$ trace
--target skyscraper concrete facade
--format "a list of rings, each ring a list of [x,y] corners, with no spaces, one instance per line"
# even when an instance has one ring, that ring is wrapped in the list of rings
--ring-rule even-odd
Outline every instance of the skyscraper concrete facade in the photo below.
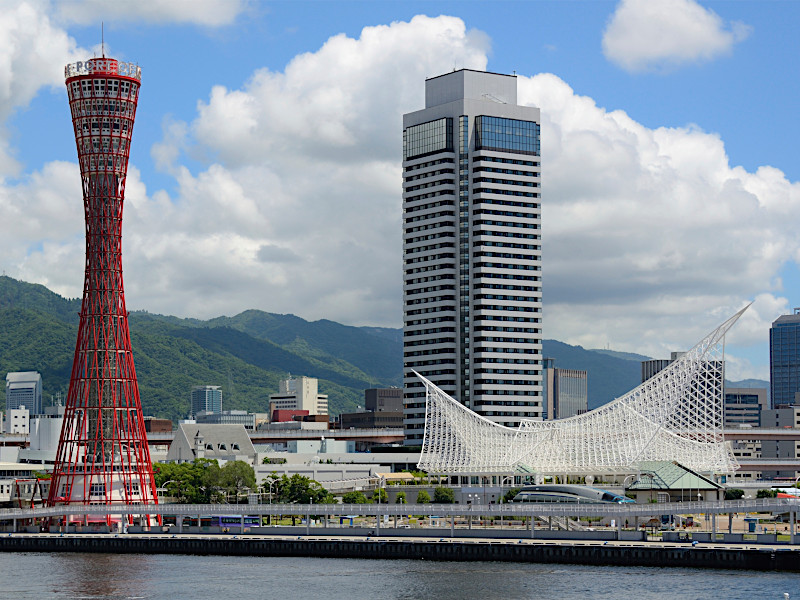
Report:
[[[770,332],[770,400],[773,408],[798,404],[796,395],[800,390],[800,308],[795,308],[793,314],[781,316],[773,322]]]
[[[425,388],[412,371],[419,372],[475,412],[503,425],[516,426],[521,420],[542,417],[541,316],[540,110],[517,105],[517,77],[464,69],[426,80],[426,108],[403,116],[404,400],[404,431],[407,445],[421,444],[424,430]]]

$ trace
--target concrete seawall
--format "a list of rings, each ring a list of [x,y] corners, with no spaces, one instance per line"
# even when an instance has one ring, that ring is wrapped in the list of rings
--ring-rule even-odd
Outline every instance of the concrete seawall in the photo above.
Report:
[[[336,539],[300,536],[296,538],[266,537],[131,535],[71,535],[15,534],[0,538],[0,552],[60,552],[178,554],[250,556],[292,556],[346,558],[414,559],[458,561],[500,561],[597,565],[678,567],[791,571],[800,572],[800,550],[795,548],[691,546],[614,543],[590,543],[494,540],[404,539]]]

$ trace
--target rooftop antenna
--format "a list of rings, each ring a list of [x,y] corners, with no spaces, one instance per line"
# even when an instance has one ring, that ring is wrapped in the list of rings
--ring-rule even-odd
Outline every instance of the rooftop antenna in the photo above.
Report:
[[[101,21],[101,50],[102,58],[105,58],[104,49],[104,22]]]

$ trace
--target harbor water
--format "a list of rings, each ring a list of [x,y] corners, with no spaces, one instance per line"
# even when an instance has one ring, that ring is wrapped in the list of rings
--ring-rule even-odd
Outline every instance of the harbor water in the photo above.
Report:
[[[0,589],[4,598],[27,599],[124,600],[179,599],[208,600],[290,599],[294,600],[431,599],[463,598],[479,600],[528,598],[570,600],[601,598],[648,600],[668,598],[730,600],[783,600],[785,595],[800,600],[800,576],[796,573],[632,567],[609,567],[489,562],[442,562],[418,560],[389,560],[162,555],[127,555],[67,553],[0,553]]]

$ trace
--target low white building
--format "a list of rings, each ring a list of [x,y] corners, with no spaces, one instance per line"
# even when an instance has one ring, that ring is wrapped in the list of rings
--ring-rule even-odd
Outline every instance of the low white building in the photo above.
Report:
[[[7,410],[4,431],[7,433],[28,435],[30,432],[30,414],[28,409],[24,405]]]

